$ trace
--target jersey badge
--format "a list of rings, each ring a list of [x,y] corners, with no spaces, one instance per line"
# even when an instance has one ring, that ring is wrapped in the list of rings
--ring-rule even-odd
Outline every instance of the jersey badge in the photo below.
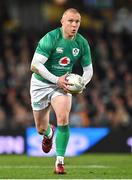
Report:
[[[73,56],[77,56],[79,53],[79,49],[77,48],[73,48],[72,52]]]
[[[57,47],[56,50],[57,53],[63,53],[63,48],[61,47]]]
[[[70,62],[70,58],[66,57],[64,57],[60,59],[59,64],[63,66],[65,66],[69,64]]]

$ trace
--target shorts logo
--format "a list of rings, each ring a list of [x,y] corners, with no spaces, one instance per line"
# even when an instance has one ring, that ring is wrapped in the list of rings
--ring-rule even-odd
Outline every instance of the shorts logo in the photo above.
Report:
[[[73,56],[77,56],[79,53],[79,49],[77,48],[73,48],[72,52]]]
[[[70,62],[70,58],[66,57],[64,57],[60,59],[59,64],[63,66],[65,66],[69,64]]]
[[[36,107],[40,107],[41,106],[41,102],[33,102],[33,106]]]

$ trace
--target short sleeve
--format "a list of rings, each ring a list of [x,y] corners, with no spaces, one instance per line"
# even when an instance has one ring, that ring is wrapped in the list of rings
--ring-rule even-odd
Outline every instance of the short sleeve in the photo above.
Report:
[[[84,67],[91,64],[92,62],[91,57],[91,53],[89,45],[87,41],[88,40],[84,40],[83,45],[82,55],[81,59],[81,63],[82,67]]]
[[[35,52],[42,55],[46,56],[48,59],[50,55],[53,48],[53,42],[52,44],[53,41],[50,35],[48,34],[46,34],[39,42]]]

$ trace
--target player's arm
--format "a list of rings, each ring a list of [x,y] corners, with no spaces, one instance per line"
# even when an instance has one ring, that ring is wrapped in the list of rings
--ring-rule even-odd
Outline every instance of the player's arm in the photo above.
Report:
[[[53,83],[57,84],[59,77],[56,76],[48,71],[48,69],[44,66],[45,62],[49,59],[47,57],[37,53],[35,53],[32,60],[31,65],[31,71],[35,72],[35,73],[39,74],[44,78],[48,80]]]
[[[90,65],[89,65],[85,67],[83,67],[83,75],[82,76],[84,80],[85,85],[87,85],[90,81],[93,75],[93,67],[91,63]]]
[[[91,53],[89,45],[87,41],[85,40],[82,42],[84,43],[83,48],[81,63],[81,64],[83,68],[83,74],[82,76],[84,80],[85,85],[87,85],[90,81],[93,75],[93,69],[91,57]]]
[[[54,45],[52,38],[52,36],[48,33],[43,37],[41,38],[39,42],[33,57],[31,64],[31,71],[32,71],[40,75],[44,78],[50,81],[51,82],[56,84],[58,81],[59,77],[56,76],[50,72],[49,71],[45,66],[46,61],[48,61],[53,49]]]

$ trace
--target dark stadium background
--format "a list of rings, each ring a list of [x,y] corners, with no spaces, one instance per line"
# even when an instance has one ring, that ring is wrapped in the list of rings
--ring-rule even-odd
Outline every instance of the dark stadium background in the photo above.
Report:
[[[0,153],[24,153],[26,150],[26,145],[25,141],[26,137],[25,133],[27,128],[34,126],[33,116],[32,114],[30,102],[29,87],[31,74],[30,69],[30,64],[36,46],[38,41],[44,34],[60,25],[60,19],[64,10],[70,7],[77,8],[80,12],[82,16],[82,22],[79,32],[83,34],[88,40],[91,48],[94,71],[94,75],[83,95],[78,95],[73,97],[73,104],[70,119],[70,123],[71,127],[81,127],[85,128],[94,127],[98,128],[105,127],[110,129],[110,134],[90,150],[88,152],[131,152],[132,140],[132,79],[131,68],[132,56],[132,1],[115,0],[51,0],[30,0],[26,1],[16,0],[1,0],[0,3],[0,147],[6,147],[8,141],[13,147],[13,142],[20,142],[25,145],[23,150],[16,147],[17,151],[5,149],[0,150]],[[82,70],[78,64],[75,64],[73,72],[81,74]],[[54,112],[51,112],[51,119],[52,123],[56,124]]]

